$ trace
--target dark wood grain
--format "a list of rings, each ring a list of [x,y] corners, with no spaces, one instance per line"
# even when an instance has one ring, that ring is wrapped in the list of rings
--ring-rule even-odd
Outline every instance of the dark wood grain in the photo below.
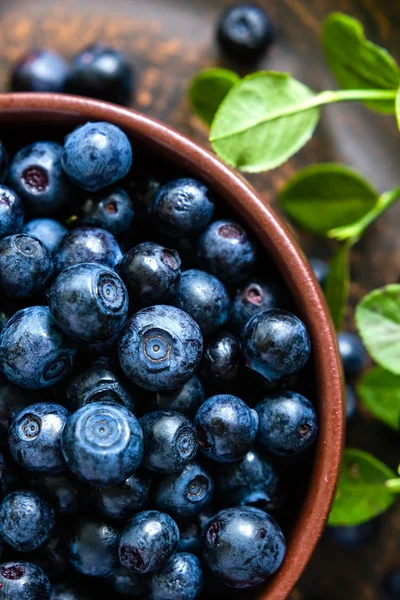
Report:
[[[103,41],[122,49],[130,56],[138,74],[137,95],[132,106],[173,126],[196,141],[208,146],[207,131],[192,114],[186,100],[186,92],[190,79],[199,69],[213,65],[236,67],[222,58],[214,40],[215,24],[224,6],[231,4],[231,0],[4,0],[0,1],[0,91],[6,91],[12,62],[25,51],[35,47],[50,47],[69,57],[82,47],[94,41]],[[321,19],[332,10],[344,11],[361,19],[370,38],[386,47],[399,59],[400,2],[396,0],[265,0],[259,3],[265,6],[279,29],[279,41],[267,57],[254,67],[287,71],[316,90],[336,87],[325,65],[318,38]],[[400,183],[400,146],[394,119],[374,114],[359,105],[326,107],[314,138],[299,154],[275,171],[250,178],[266,201],[274,203],[277,191],[298,168],[315,162],[340,161],[356,167],[382,191]],[[344,551],[327,539],[323,540],[298,588],[293,594],[293,600],[314,599],[379,600],[378,584],[383,572],[396,564],[400,567],[400,503],[383,518],[380,536],[362,550]],[[375,224],[353,251],[352,266],[351,306],[368,290],[399,279],[400,268],[399,203]],[[367,417],[358,416],[349,433],[349,442],[374,452],[395,469],[399,460],[399,438]],[[308,253],[329,257],[334,246],[297,234]],[[352,327],[352,311],[348,307],[347,326]]]

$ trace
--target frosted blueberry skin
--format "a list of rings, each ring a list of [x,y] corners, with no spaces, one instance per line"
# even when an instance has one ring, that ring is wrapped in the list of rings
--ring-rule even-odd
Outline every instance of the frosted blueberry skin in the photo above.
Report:
[[[256,315],[266,310],[278,308],[278,303],[280,294],[277,285],[271,282],[266,282],[258,278],[252,278],[246,282],[244,286],[237,291],[233,304],[231,322],[236,332],[241,332],[243,328],[250,319]]]
[[[24,220],[24,207],[21,198],[12,189],[5,185],[0,185],[0,238],[20,232],[23,226]]]
[[[51,286],[49,294],[49,310],[54,320],[63,332],[70,338],[80,342],[96,342],[110,339],[120,331],[126,319],[128,311],[128,295],[125,285],[115,271],[104,266],[93,263],[83,263],[66,268],[57,278]]]
[[[181,260],[178,253],[153,242],[144,242],[128,250],[118,268],[118,272],[125,283],[129,292],[130,300],[133,306],[141,308],[160,303],[164,304],[175,303],[177,293],[181,277]]]
[[[0,446],[4,446],[8,441],[8,435],[9,427],[14,419],[21,410],[37,401],[37,397],[35,393],[21,388],[10,382],[4,375],[0,375]]]
[[[203,386],[200,380],[197,376],[194,376],[181,387],[173,391],[162,393],[157,393],[154,400],[154,410],[164,410],[180,412],[190,418],[193,417],[196,412],[205,399],[205,394]]]
[[[1,597],[5,600],[51,600],[51,585],[49,579],[42,569],[34,564],[20,561],[13,561],[0,565],[0,589]]]
[[[224,283],[237,285],[250,276],[256,266],[257,258],[257,251],[256,247],[250,238],[247,232],[239,223],[229,220],[219,220],[211,224],[203,233],[198,240],[197,251],[197,260],[201,268],[217,277]]]
[[[114,519],[128,519],[144,507],[148,499],[150,483],[150,479],[135,473],[129,477],[121,484],[111,487],[92,487],[90,493],[91,500],[94,506],[105,516]]]
[[[339,352],[342,362],[345,375],[349,377],[354,377],[360,374],[366,365],[367,361],[367,354],[361,340],[357,334],[346,332],[340,332],[337,337],[338,341]]]
[[[9,432],[9,446],[12,456],[20,466],[31,471],[50,474],[59,472],[64,470],[66,465],[61,453],[60,442],[61,435],[67,420],[70,415],[69,411],[61,405],[48,402],[44,402],[32,405],[22,410],[12,422]]]
[[[267,578],[278,570],[283,560],[286,549],[285,540],[279,525],[265,512],[252,507],[236,507],[222,510],[213,517],[206,525],[203,535],[203,557],[213,573],[227,585],[236,588],[248,588],[264,582]]]
[[[231,333],[222,331],[216,333],[206,341],[204,348],[203,357],[200,369],[200,373],[204,380],[215,384],[233,381],[238,377],[243,361],[243,356],[239,339]]]
[[[67,202],[72,200],[76,193],[75,188],[65,175],[61,165],[61,158],[63,149],[61,145],[51,141],[40,141],[24,147],[16,153],[10,163],[8,181],[10,187],[38,213],[48,213],[57,210]]]
[[[80,210],[82,214],[78,222],[82,225],[103,228],[114,235],[118,235],[128,231],[131,227],[135,217],[135,213],[132,202],[127,192],[119,187],[98,196],[92,196],[86,199]]]
[[[150,207],[150,215],[152,223],[160,232],[172,237],[183,237],[196,235],[205,229],[211,220],[214,210],[214,203],[210,196],[210,192],[207,186],[191,178],[180,178],[172,181],[160,187],[154,197]]]
[[[11,80],[11,90],[15,92],[61,92],[65,91],[65,86],[69,71],[68,63],[57,53],[44,49],[38,49],[30,52],[21,57],[13,69]]]
[[[72,564],[77,571],[87,576],[94,577],[110,577],[118,567],[118,542],[119,534],[116,528],[99,520],[90,518],[80,519],[74,528],[69,538],[69,545],[70,559]]]
[[[109,583],[114,591],[123,596],[131,598],[141,596],[143,589],[143,583],[141,577],[125,567],[121,567],[114,572],[114,573],[108,580]]]
[[[197,429],[199,438],[199,449],[207,458],[220,462],[229,462],[238,460],[243,458],[251,448],[255,440],[258,427],[258,416],[256,412],[248,407],[240,398],[229,394],[220,394],[211,397],[201,405],[194,419],[194,424]]]
[[[175,473],[183,469],[196,455],[198,448],[198,439],[196,430],[189,419],[182,414],[171,411],[156,411],[147,414],[140,418],[139,422],[144,434],[144,452],[142,464],[146,469],[163,474]]]
[[[161,569],[175,551],[179,540],[179,530],[174,520],[167,514],[157,511],[148,510],[139,513],[128,521],[121,535],[119,543],[119,558],[122,565],[135,572],[140,573],[149,573]]]
[[[107,487],[122,484],[138,467],[143,457],[143,433],[136,418],[124,407],[111,402],[96,402],[85,406],[73,413],[65,425],[61,440],[62,452],[69,468],[81,481],[94,485]]]
[[[40,291],[49,281],[53,274],[53,263],[51,255],[47,248],[36,238],[23,234],[16,234],[3,238],[0,242],[0,291],[4,294],[13,298],[26,298],[31,296]]]
[[[3,143],[0,138],[0,183],[2,183],[6,178],[7,173],[8,169],[8,157],[7,152]]]
[[[227,290],[223,284],[215,277],[206,272],[195,269],[190,269],[182,273],[181,279],[177,295],[176,305],[194,318],[199,325],[204,336],[209,335],[223,325],[229,318],[231,310],[231,300]]]
[[[198,325],[188,314],[175,307],[162,305],[157,305],[142,309],[131,317],[124,326],[118,346],[118,355],[120,364],[126,376],[137,385],[147,390],[161,392],[176,389],[185,384],[193,375],[201,359],[203,344],[202,334]]]
[[[169,560],[160,571],[151,574],[148,579],[147,586],[147,591],[149,600],[195,600],[199,597],[203,587],[203,574],[199,559],[192,554],[186,553],[175,553]]]
[[[273,381],[298,372],[304,367],[310,357],[311,345],[307,330],[303,322],[290,312],[276,309],[264,311],[251,319],[244,328],[241,336],[242,346],[246,359],[246,366],[259,373],[267,379]]]
[[[59,474],[50,474],[34,475],[30,480],[31,487],[41,495],[49,500],[55,509],[57,515],[66,517],[79,514],[85,508],[87,495],[81,483],[76,478],[71,476],[67,473],[61,473]]]
[[[175,519],[185,519],[193,517],[199,513],[210,504],[214,490],[214,484],[210,476],[204,468],[199,463],[189,463],[182,471],[165,476],[155,482],[152,491],[152,500],[154,508],[166,512]]]
[[[54,525],[54,512],[50,504],[35,492],[28,490],[20,490],[8,494],[2,501],[0,508],[0,535],[5,542],[15,550],[21,552],[29,552],[37,549],[50,538]]]
[[[94,227],[81,227],[73,230],[64,237],[54,256],[55,268],[56,272],[59,273],[68,267],[82,263],[96,263],[113,268],[119,263],[122,258],[122,252],[117,242],[111,233],[103,229]]]
[[[298,393],[287,391],[281,391],[275,395],[267,398],[260,402],[256,407],[259,418],[259,428],[256,442],[264,449],[272,454],[283,456],[295,455],[306,450],[314,443],[318,430],[317,416],[314,407],[305,397]]]
[[[27,235],[39,239],[42,243],[49,251],[52,255],[57,250],[63,238],[68,232],[67,228],[57,221],[53,219],[45,218],[38,218],[27,222],[24,226],[22,231]]]
[[[53,385],[63,379],[71,370],[76,352],[76,347],[64,335],[52,319],[48,308],[43,306],[35,306],[20,310],[10,319],[0,334],[0,350],[1,366],[4,373],[12,382],[24,388],[38,389]]]
[[[88,122],[76,129],[66,137],[62,159],[62,167],[71,180],[87,191],[96,191],[106,186],[112,185],[127,175],[132,165],[132,149],[128,138],[124,132],[115,125],[105,122],[98,122],[92,123]]]

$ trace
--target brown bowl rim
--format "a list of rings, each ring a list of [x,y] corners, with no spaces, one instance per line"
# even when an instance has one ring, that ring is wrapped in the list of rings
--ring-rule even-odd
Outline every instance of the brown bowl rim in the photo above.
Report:
[[[19,93],[15,94],[0,94],[0,125],[8,126],[16,121],[21,125],[32,121],[62,124],[76,124],[85,120],[108,121],[120,126],[127,133],[165,157],[190,171],[211,185],[214,190],[230,204],[255,233],[280,270],[297,302],[300,314],[308,326],[312,341],[317,386],[318,406],[320,417],[320,428],[310,485],[289,542],[286,556],[282,567],[256,596],[257,600],[284,600],[297,582],[311,556],[325,525],[334,493],[339,470],[344,434],[344,401],[340,362],[337,350],[336,338],[325,301],[310,267],[292,234],[245,180],[204,149],[169,127],[138,112],[100,101],[67,95],[36,93]]]

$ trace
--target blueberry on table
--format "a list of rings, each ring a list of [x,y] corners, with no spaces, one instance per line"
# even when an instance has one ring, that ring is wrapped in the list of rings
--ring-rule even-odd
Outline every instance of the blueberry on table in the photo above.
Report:
[[[123,482],[118,485],[110,487],[92,487],[90,493],[91,501],[98,511],[108,518],[117,519],[128,519],[144,507],[148,499],[150,481],[147,477],[134,473]]]
[[[129,250],[122,259],[118,269],[120,275],[127,287],[132,305],[141,308],[159,303],[166,304],[175,302],[181,276],[181,260],[178,253],[153,242],[143,242]]]
[[[245,326],[242,332],[242,346],[246,359],[246,366],[259,373],[267,379],[271,381],[296,373],[302,369],[308,361],[311,349],[310,339],[305,325],[298,317],[286,311],[276,309],[264,311],[251,319]]]
[[[7,173],[8,169],[8,157],[7,152],[3,143],[0,138],[0,183],[2,183],[6,178]]]
[[[205,394],[203,386],[200,380],[197,376],[194,376],[181,387],[173,391],[161,393],[157,393],[154,402],[155,407],[159,410],[166,410],[179,412],[191,418],[195,413],[203,402],[205,398]]]
[[[214,484],[210,476],[207,472],[200,464],[194,462],[189,464],[180,472],[167,475],[155,482],[152,491],[152,500],[154,508],[166,512],[175,519],[185,519],[193,517],[210,504],[214,489]]]
[[[53,274],[53,261],[50,253],[46,247],[36,238],[23,234],[14,234],[0,240],[0,289],[3,294],[13,298],[28,298],[41,290],[49,281]]]
[[[179,530],[174,520],[167,514],[157,511],[148,510],[139,513],[128,521],[121,535],[119,543],[119,556],[121,564],[131,570],[138,573],[149,573],[161,569],[175,551],[179,540]]]
[[[63,379],[68,373],[72,367],[76,352],[76,348],[64,335],[54,322],[47,307],[43,306],[33,306],[19,311],[9,320],[0,335],[0,355],[2,372],[14,383],[24,388],[37,389],[53,385]]]
[[[23,226],[24,220],[24,207],[21,198],[12,189],[5,185],[1,184],[0,187],[0,238],[20,232]]]
[[[20,490],[8,494],[2,501],[0,508],[0,537],[10,546],[15,550],[21,552],[29,552],[37,549],[50,538],[54,525],[54,512],[50,504],[35,492],[28,490]]]
[[[122,260],[122,253],[118,243],[111,233],[103,229],[92,227],[81,227],[73,230],[66,235],[62,240],[55,254],[54,260],[56,272],[60,272],[68,267],[82,263],[96,263],[113,268]]]
[[[132,598],[141,596],[143,591],[143,583],[141,577],[126,567],[119,567],[108,580],[108,582],[114,591],[122,596]]]
[[[20,466],[31,471],[50,474],[59,472],[65,469],[65,463],[61,454],[60,441],[61,435],[67,420],[70,415],[69,411],[61,405],[48,402],[42,402],[23,409],[12,422],[9,432],[9,446],[12,456]]]
[[[112,185],[127,175],[132,165],[132,150],[130,142],[125,133],[115,125],[105,122],[85,123],[66,137],[62,159],[63,169],[70,179],[82,188],[88,191],[96,191],[106,186]]]
[[[144,435],[144,452],[142,465],[148,470],[164,474],[174,473],[181,470],[195,457],[198,449],[198,440],[196,430],[190,420],[181,413],[170,411],[157,411],[148,413],[139,419]]]
[[[67,228],[65,227],[59,222],[53,219],[45,218],[37,218],[27,222],[22,229],[23,233],[40,240],[44,246],[48,249],[50,253],[54,253],[58,248],[63,238],[68,232]]]
[[[222,510],[213,517],[206,525],[203,535],[203,557],[213,573],[227,585],[237,588],[248,588],[264,582],[269,576],[278,570],[283,560],[286,549],[285,540],[279,525],[265,512],[252,507],[236,507]]]
[[[260,6],[251,4],[240,4],[231,7],[223,15],[218,25],[217,36],[218,41],[221,47],[228,57],[241,62],[246,62],[258,59],[271,45],[274,42],[276,35],[275,29],[269,17]]]
[[[69,72],[69,67],[66,61],[58,54],[52,51],[44,49],[38,49],[30,52],[21,57],[13,68],[11,79],[11,91],[16,92],[56,92],[61,93],[65,91],[65,86]]]
[[[152,391],[167,391],[179,388],[192,377],[200,362],[203,346],[202,334],[198,325],[191,316],[176,307],[161,305],[157,305],[142,309],[131,317],[124,326],[118,346],[118,355],[120,364],[126,376],[136,384],[145,389]]]
[[[94,44],[85,48],[73,59],[71,72],[67,82],[67,89],[69,93],[90,97],[123,105],[128,105],[131,101],[134,89],[134,73],[130,63],[125,55],[113,48],[101,46],[100,44]]]
[[[194,418],[194,424],[198,431],[199,449],[207,458],[220,462],[229,462],[238,460],[244,457],[251,448],[255,440],[258,427],[258,416],[256,412],[248,407],[240,398],[229,394],[222,394],[213,396],[204,402],[200,407]]]
[[[80,342],[94,342],[103,341],[111,338],[119,332],[124,324],[128,313],[128,295],[125,285],[118,275],[111,269],[105,266],[94,263],[81,263],[70,267],[61,272],[50,288],[49,297],[49,309],[53,319],[64,333],[70,338]]]
[[[108,231],[114,235],[118,235],[128,231],[131,227],[135,217],[135,213],[131,199],[127,192],[121,188],[117,188],[95,197],[92,196],[86,199],[80,210],[82,214],[79,220],[79,224],[102,228]]]
[[[234,380],[238,376],[243,360],[243,356],[239,339],[229,332],[222,331],[216,333],[205,342],[203,357],[200,369],[200,372],[204,380],[212,383],[227,382]]]
[[[200,595],[203,585],[203,574],[199,559],[191,553],[175,553],[169,560],[160,571],[150,574],[147,586],[147,591],[149,600],[164,600],[168,599],[179,600],[196,600]]]
[[[32,476],[31,481],[31,487],[41,495],[49,500],[55,509],[57,515],[64,516],[76,515],[82,511],[86,504],[86,497],[85,490],[78,480],[68,473],[61,473],[59,474],[45,474]]]
[[[259,278],[252,278],[242,287],[237,291],[233,304],[231,321],[233,326],[237,332],[241,332],[243,328],[250,319],[256,315],[266,310],[278,308],[279,300],[279,290],[276,284],[272,282],[268,282],[264,281]]]
[[[37,398],[35,393],[24,389],[11,383],[4,375],[0,375],[0,446],[4,446],[8,441],[8,433],[11,423],[18,413],[26,407],[36,402]]]
[[[266,398],[255,407],[259,417],[259,428],[256,442],[264,449],[274,455],[289,456],[298,454],[309,448],[315,440],[318,430],[317,416],[314,407],[305,397],[298,393],[283,390],[275,395]]]
[[[208,335],[226,323],[229,318],[231,309],[231,301],[228,293],[223,283],[213,276],[203,271],[192,269],[183,272],[181,278],[176,301],[176,305],[194,318],[199,325],[204,336]]]
[[[197,258],[201,268],[217,277],[226,284],[233,284],[237,285],[250,276],[256,265],[257,257],[257,251],[255,246],[245,229],[239,223],[229,220],[219,220],[211,224],[204,232],[199,239],[197,247]]]
[[[308,260],[311,267],[318,282],[322,288],[324,287],[329,270],[328,264],[324,261],[318,258],[314,257],[310,257]]]
[[[342,361],[344,372],[346,376],[351,377],[359,375],[366,366],[367,358],[367,354],[361,340],[357,334],[346,332],[340,332],[337,337],[340,357]]]
[[[84,575],[92,577],[110,577],[118,567],[118,542],[119,534],[116,528],[99,520],[90,518],[86,518],[80,520],[75,526],[69,538],[70,561],[75,569]]]
[[[0,600],[51,600],[52,596],[51,584],[47,576],[42,569],[34,564],[20,561],[14,561],[0,564]]]
[[[16,153],[10,163],[8,181],[10,187],[38,213],[49,213],[58,209],[68,201],[71,202],[76,194],[76,190],[64,173],[61,163],[61,159],[63,152],[63,147],[59,144],[52,141],[40,141],[24,147]]]

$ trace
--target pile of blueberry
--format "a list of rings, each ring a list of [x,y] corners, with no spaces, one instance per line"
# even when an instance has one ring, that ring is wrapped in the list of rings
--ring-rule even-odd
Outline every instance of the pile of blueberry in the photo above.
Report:
[[[63,142],[36,141],[7,153],[0,144],[0,204],[0,365],[1,369],[0,396],[1,493],[0,516],[0,600],[84,600],[105,592],[157,600],[195,600],[208,585],[214,594],[219,581],[234,589],[260,585],[281,566],[285,553],[285,537],[275,518],[285,527],[285,503],[285,471],[292,478],[317,437],[317,415],[312,403],[299,390],[313,382],[311,372],[304,368],[310,356],[310,340],[304,323],[287,308],[290,302],[269,260],[246,228],[213,195],[207,185],[189,177],[159,176],[141,176],[139,150],[133,155],[130,139],[118,127],[104,122],[84,124],[70,133]]]

